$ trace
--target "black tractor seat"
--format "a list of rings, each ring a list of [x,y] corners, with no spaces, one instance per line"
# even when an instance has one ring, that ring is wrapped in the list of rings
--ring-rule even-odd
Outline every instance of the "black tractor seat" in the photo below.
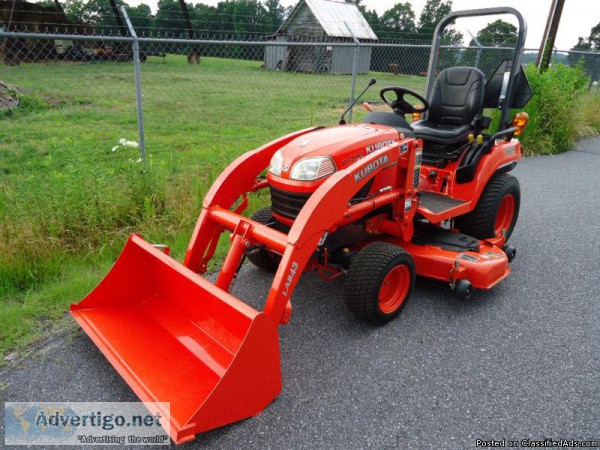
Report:
[[[438,124],[428,123],[423,126],[418,122],[413,125],[413,129],[416,137],[428,142],[452,144],[468,140],[468,135],[473,131],[470,125],[466,125],[458,126]],[[429,121],[421,121],[425,123]]]
[[[417,138],[423,139],[425,143],[429,142],[441,144],[454,144],[468,141],[468,134],[478,134],[485,122],[482,115],[483,111],[485,76],[479,69],[467,67],[453,67],[441,71],[434,83],[429,101],[430,105],[426,119],[413,123],[412,127]]]

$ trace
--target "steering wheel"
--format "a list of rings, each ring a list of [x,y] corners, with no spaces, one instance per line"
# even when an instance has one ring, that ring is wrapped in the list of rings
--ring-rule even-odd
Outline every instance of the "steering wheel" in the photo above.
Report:
[[[396,112],[404,114],[423,113],[429,109],[429,102],[421,95],[411,90],[401,87],[385,87],[380,92],[381,99]],[[404,95],[409,95],[420,101],[424,105],[419,109],[404,99]],[[390,100],[385,96],[389,92],[394,92],[396,99]]]

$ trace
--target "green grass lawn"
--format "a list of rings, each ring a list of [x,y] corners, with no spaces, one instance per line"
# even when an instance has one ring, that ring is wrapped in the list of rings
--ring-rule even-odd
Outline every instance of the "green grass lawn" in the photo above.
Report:
[[[351,77],[265,71],[259,62],[204,58],[199,66],[189,66],[184,56],[169,55],[164,65],[159,58],[150,58],[142,67],[144,113],[148,159],[147,169],[143,172],[137,149],[124,147],[111,151],[121,138],[138,141],[133,70],[131,63],[26,64],[16,67],[0,66],[0,80],[24,88],[21,108],[0,117],[0,350],[4,354],[29,342],[48,330],[47,324],[63,316],[69,304],[82,298],[105,274],[131,232],[140,232],[147,240],[172,245],[174,257],[181,260],[199,211],[202,197],[221,170],[237,156],[283,134],[312,125],[336,124],[349,99]],[[374,73],[358,77],[357,92],[374,76],[379,82],[365,99],[377,101],[379,88],[388,85],[400,85],[423,92],[424,78]]]

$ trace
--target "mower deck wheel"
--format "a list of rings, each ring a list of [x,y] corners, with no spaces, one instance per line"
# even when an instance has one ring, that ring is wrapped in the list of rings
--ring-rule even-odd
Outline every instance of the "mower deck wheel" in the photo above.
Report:
[[[348,307],[359,320],[378,325],[384,324],[396,317],[409,299],[414,287],[415,279],[415,266],[414,261],[410,254],[398,246],[384,242],[377,242],[364,247],[353,259],[347,275],[344,290],[344,298]]]
[[[510,245],[505,245],[502,249],[507,256],[508,260],[509,263],[513,261],[516,255],[517,251],[515,247]]]
[[[278,269],[281,258],[279,255],[271,252],[262,247],[257,247],[250,251],[247,255],[248,260],[257,267],[269,272],[274,272]],[[251,219],[263,225],[269,225],[274,223],[275,221],[270,207],[266,207],[255,212],[251,217]]]
[[[454,291],[456,297],[461,300],[470,298],[473,290],[472,285],[470,281],[463,279],[459,279],[456,283]]]

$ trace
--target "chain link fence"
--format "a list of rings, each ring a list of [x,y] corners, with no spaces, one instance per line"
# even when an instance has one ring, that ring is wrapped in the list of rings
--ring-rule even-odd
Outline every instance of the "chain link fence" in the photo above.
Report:
[[[154,151],[165,151],[174,142],[219,149],[245,150],[290,130],[313,125],[335,123],[354,98],[371,77],[378,79],[378,85],[400,85],[424,94],[431,42],[425,40],[403,39],[361,40],[357,38],[304,37],[217,30],[201,33],[187,32],[180,20],[166,18],[163,29],[149,28],[140,17],[128,15],[124,7],[119,15],[106,13],[105,17],[94,17],[95,25],[72,22],[54,12],[36,12],[40,17],[34,18],[25,11],[13,11],[6,30],[0,29],[2,66],[0,70],[0,80],[52,105],[76,105],[94,121],[103,116],[106,123],[106,135],[110,143],[136,138],[141,145],[144,159],[145,142]],[[441,46],[438,70],[453,66],[478,67],[490,78],[501,62],[511,57],[512,47],[486,47],[478,46]],[[555,51],[554,61],[572,65],[581,63],[592,80],[590,88],[597,92],[600,75],[600,54],[586,52]],[[385,108],[375,87],[364,98],[376,108]],[[349,112],[349,119],[359,120],[363,113],[359,106]],[[535,51],[526,51],[523,62],[531,62],[535,57]],[[135,74],[140,73],[137,96]]]
[[[388,110],[378,93],[383,86],[403,86],[424,95],[431,42],[418,36],[379,34],[380,39],[305,37],[285,38],[278,33],[238,32],[235,24],[220,24],[208,32],[187,32],[186,27],[163,18],[160,30],[143,24],[143,17],[120,15],[121,25],[110,11],[90,18],[94,25],[75,23],[51,12],[24,17],[26,10],[7,18],[2,5],[14,3],[0,0],[0,257],[0,294],[13,288],[27,289],[44,277],[60,274],[65,254],[94,259],[106,250],[112,261],[129,232],[140,232],[148,241],[172,243],[175,256],[181,258],[197,217],[201,199],[225,166],[242,153],[299,128],[336,124],[351,102],[374,77],[378,83],[363,97],[377,110]],[[478,67],[489,77],[513,49],[507,47],[441,46],[438,70],[457,65]],[[557,50],[553,61],[572,65],[581,64],[594,82],[599,79],[600,54]],[[345,118],[360,122],[366,112],[359,103]],[[535,62],[536,51],[526,51],[523,63]],[[250,207],[256,209],[269,201],[260,197]],[[243,17],[246,25],[254,18]],[[597,93],[597,83],[589,87]]]
[[[137,16],[129,18],[124,8],[117,24],[111,16],[93,26],[76,23],[61,23],[49,13],[35,23],[13,20],[9,30],[0,31],[3,65],[0,71],[0,80],[60,105],[78,105],[89,114],[107,116],[106,134],[113,143],[136,136],[138,141],[157,151],[165,150],[175,141],[211,148],[246,149],[291,130],[311,125],[335,123],[359,90],[374,76],[379,85],[401,85],[423,94],[431,44],[424,40],[394,39],[362,42],[356,38],[285,38],[281,36],[217,31],[193,34],[193,39],[183,37],[185,30],[181,29],[153,36]],[[511,47],[445,46],[441,49],[439,70],[456,65],[478,67],[490,78],[502,61],[511,58]],[[555,61],[567,64],[583,64],[595,85],[589,86],[598,90],[600,55],[590,52],[555,52]],[[364,97],[376,107],[383,107],[376,88]],[[141,95],[136,98],[134,67],[141,75]],[[362,108],[349,112],[351,119],[361,119]],[[139,45],[139,64],[134,55],[135,45]],[[524,61],[532,61],[533,55],[526,51]],[[137,101],[141,103],[140,115],[136,115]]]

